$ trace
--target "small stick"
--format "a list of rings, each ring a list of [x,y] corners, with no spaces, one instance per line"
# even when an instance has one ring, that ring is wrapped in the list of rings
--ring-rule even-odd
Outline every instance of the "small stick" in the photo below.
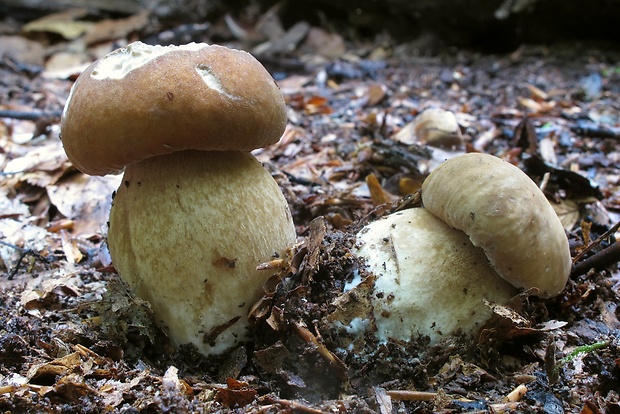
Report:
[[[505,402],[507,403],[493,404],[489,404],[490,412],[495,413],[499,413],[497,414],[508,412],[517,412],[513,410],[516,410],[519,406],[520,402]]]
[[[0,240],[0,244],[11,248],[19,252],[19,257],[15,266],[8,274],[8,280],[12,280],[15,276],[21,267],[23,261],[26,256],[31,255],[37,259],[47,263],[49,261],[38,253],[31,249],[25,249],[16,245],[6,242]]]
[[[288,408],[287,413],[290,409],[294,412],[302,413],[315,414],[327,414],[325,411],[319,410],[300,403],[295,401],[284,399],[270,399],[272,404],[267,405],[263,405],[261,408],[266,411],[272,408],[277,408],[273,406],[279,405],[282,408]]]
[[[527,388],[524,384],[520,384],[514,389],[506,396],[506,401],[509,402],[517,402],[521,400],[526,393],[527,392]]]
[[[389,390],[385,392],[389,396],[394,399],[404,401],[431,401],[435,399],[438,394],[434,392],[427,392],[411,390]]]
[[[342,380],[347,380],[347,368],[345,364],[322,343],[318,340],[316,336],[310,332],[304,324],[300,322],[293,322],[292,325],[293,329],[297,334],[303,340],[316,346],[319,354],[335,371],[337,376]]]
[[[574,277],[587,273],[591,269],[602,270],[616,263],[620,262],[620,244],[616,241],[615,243],[598,252],[584,260],[574,265],[571,270],[571,276]]]
[[[0,118],[8,118],[21,120],[38,121],[42,119],[47,119],[51,120],[60,119],[62,112],[60,111],[45,112],[41,111],[28,111],[6,110],[0,110]]]
[[[599,245],[602,241],[608,238],[617,231],[620,227],[620,221],[619,221],[602,235],[592,242],[587,246],[578,254],[572,259],[573,265],[578,261],[586,254],[595,247]]]
[[[620,128],[607,128],[594,125],[592,126],[574,126],[570,128],[572,132],[582,136],[587,136],[593,138],[620,138]]]

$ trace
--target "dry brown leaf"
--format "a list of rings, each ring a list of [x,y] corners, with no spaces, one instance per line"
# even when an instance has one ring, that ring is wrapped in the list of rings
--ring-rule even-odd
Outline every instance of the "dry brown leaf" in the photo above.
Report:
[[[379,405],[380,410],[378,411],[382,414],[390,414],[393,412],[392,405],[391,396],[387,394],[386,389],[379,387],[375,387],[374,390],[376,400]]]
[[[411,145],[417,142],[415,131],[415,126],[414,122],[409,122],[404,126],[397,132],[391,138],[406,145]]]
[[[570,230],[576,225],[579,220],[580,216],[580,209],[578,203],[572,200],[561,200],[558,202],[551,203],[552,206],[559,218],[563,226],[566,230]]]
[[[243,407],[251,403],[257,395],[257,391],[249,387],[250,384],[230,378],[226,379],[227,387],[216,387],[215,400],[227,407]]]
[[[7,162],[3,170],[6,173],[18,173],[40,171],[52,172],[61,169],[68,160],[61,143],[60,140],[54,140],[47,144],[39,147],[32,147],[26,153]]]
[[[79,248],[76,240],[72,238],[69,232],[65,230],[60,230],[61,239],[61,243],[67,262],[73,264],[79,263],[83,258],[83,256]]]
[[[137,14],[123,19],[108,19],[99,21],[91,26],[84,37],[85,43],[89,45],[107,40],[112,40],[124,38],[130,34],[144,28],[148,24],[150,11],[144,10]]]
[[[539,88],[533,85],[527,83],[526,87],[530,92],[532,96],[532,98],[544,101],[548,99],[548,94]]]
[[[48,185],[46,189],[50,200],[65,217],[74,221],[73,236],[82,236],[86,238],[102,233],[102,228],[108,220],[112,199],[112,194],[118,187],[122,180],[122,176],[112,176],[98,177],[81,174],[74,174],[62,179],[55,185]]]
[[[80,367],[82,362],[80,355],[76,352],[70,354],[42,364],[33,365],[29,370],[27,376],[28,380],[36,379],[42,377],[55,377],[61,375],[65,375]]]
[[[485,301],[486,305],[492,309],[493,314],[489,320],[484,324],[480,330],[479,342],[484,343],[492,338],[503,340],[513,340],[517,338],[530,336],[544,332],[558,329],[568,324],[563,321],[549,321],[536,327],[532,327],[531,321],[523,317],[515,310],[507,306],[492,303]],[[517,304],[519,298],[524,297],[523,295],[519,295],[511,301],[513,306]]]
[[[304,101],[304,111],[307,115],[318,114],[322,114],[327,115],[333,113],[333,109],[329,105],[328,99],[322,96],[318,96],[314,95]]]
[[[49,274],[32,280],[27,286],[22,293],[20,298],[20,302],[24,308],[28,310],[39,309],[49,309],[55,307],[60,296],[67,296],[78,297],[81,293],[77,286],[79,277],[74,274],[70,274],[66,276],[55,277],[51,274]]]
[[[543,101],[545,102],[539,102],[529,98],[518,97],[517,100],[521,106],[525,107],[525,108],[530,110],[534,114],[544,114],[549,112],[555,108],[557,104],[553,101],[549,102]]]
[[[414,120],[403,127],[400,131],[393,135],[393,139],[408,145],[416,143],[426,144],[435,148],[454,149],[462,148],[464,144],[460,129],[454,113],[438,108],[429,108],[418,114]]]
[[[97,395],[97,390],[86,383],[82,375],[75,373],[71,373],[62,377],[61,377],[47,394],[54,394],[59,396],[64,400],[76,403],[84,398],[88,395]]]
[[[333,59],[342,56],[346,51],[346,47],[342,36],[336,33],[330,33],[318,27],[311,27],[306,37],[304,47],[310,52],[315,53],[326,58]]]
[[[27,39],[22,36],[0,36],[0,55],[9,56],[20,62],[41,66],[44,64],[46,52],[45,47],[40,43],[36,41]]]
[[[149,375],[149,370],[144,370],[140,372],[128,382],[120,382],[116,380],[108,380],[98,389],[98,393],[102,396],[105,406],[110,407],[116,407],[125,401],[125,394],[135,387]]]
[[[70,9],[65,11],[48,15],[30,22],[23,26],[23,31],[27,33],[36,32],[46,32],[58,34],[68,40],[72,40],[77,38],[84,34],[94,24],[90,22],[75,20],[87,15],[88,11],[85,9]]]
[[[386,95],[387,87],[383,84],[370,84],[366,89],[364,96],[366,102],[366,106],[371,107],[376,105],[384,99]]]
[[[391,200],[389,196],[382,187],[377,178],[374,174],[369,174],[366,178],[366,182],[368,186],[370,193],[373,205],[374,207],[390,202]]]

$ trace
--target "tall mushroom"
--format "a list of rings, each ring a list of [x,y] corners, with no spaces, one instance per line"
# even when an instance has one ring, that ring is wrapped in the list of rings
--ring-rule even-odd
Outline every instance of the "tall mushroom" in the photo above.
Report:
[[[248,330],[247,313],[250,306],[261,297],[261,286],[272,273],[255,270],[259,264],[283,255],[297,238],[288,205],[277,184],[249,151],[277,142],[286,126],[285,103],[277,85],[261,64],[248,53],[219,46],[194,43],[182,46],[150,46],[137,42],[109,54],[86,69],[74,84],[62,117],[62,140],[68,157],[81,172],[93,175],[104,175],[125,170],[122,183],[116,194],[111,212],[108,243],[115,268],[139,296],[149,301],[160,324],[175,345],[193,343],[203,354],[218,354],[243,341]]]
[[[558,295],[566,284],[571,264],[568,241],[558,217],[542,192],[530,178],[518,168],[496,157],[484,154],[467,154],[447,160],[429,175],[422,186],[423,207],[395,213],[367,225],[357,236],[360,245],[357,254],[365,259],[368,268],[375,276],[374,292],[371,297],[378,338],[406,340],[417,334],[428,335],[433,343],[458,330],[472,333],[490,314],[483,301],[504,303],[521,288],[532,289],[535,296],[548,297]]]

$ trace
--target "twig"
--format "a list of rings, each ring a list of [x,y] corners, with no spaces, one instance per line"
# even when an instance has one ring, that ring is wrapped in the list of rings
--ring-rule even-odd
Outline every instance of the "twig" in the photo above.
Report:
[[[505,400],[508,402],[517,402],[521,400],[527,392],[527,388],[524,384],[520,384],[515,388],[507,395]]]
[[[596,125],[588,126],[590,125],[582,125],[578,126],[574,126],[570,128],[572,132],[576,133],[577,135],[590,137],[593,138],[620,138],[620,128],[603,127]]]
[[[611,265],[620,261],[620,247],[617,242],[595,254],[587,259],[579,263],[577,263],[581,258],[604,240],[608,239],[613,234],[620,228],[620,221],[619,221],[603,234],[587,246],[573,258],[573,267],[571,271],[571,276],[578,276],[584,274],[592,268],[598,269],[603,269]]]
[[[328,412],[317,409],[311,407],[295,401],[291,400],[275,398],[269,397],[268,400],[271,404],[261,406],[263,412],[269,411],[273,408],[277,409],[280,408],[285,408],[287,412],[291,411],[299,413],[318,414],[326,414]],[[274,407],[277,405],[278,407]]]
[[[329,365],[335,372],[339,379],[343,380],[347,380],[347,367],[337,356],[327,349],[327,347],[317,339],[315,335],[308,330],[302,322],[293,322],[292,326],[295,333],[306,342],[316,346],[318,353]]]
[[[43,119],[48,120],[53,120],[60,119],[63,111],[53,111],[49,112],[37,111],[27,111],[5,110],[0,110],[0,118],[8,118],[21,120],[38,121]]]
[[[396,400],[407,401],[431,401],[437,397],[438,393],[434,392],[427,392],[411,390],[390,390],[386,391],[387,395]]]
[[[573,258],[573,264],[580,260],[582,257],[595,247],[599,245],[602,241],[608,238],[620,228],[620,221],[619,221],[602,235],[592,242],[587,246],[578,254]]]
[[[37,252],[31,249],[25,249],[13,244],[4,241],[0,241],[0,245],[6,246],[15,250],[19,252],[20,255],[14,268],[10,270],[8,276],[8,280],[12,280],[15,276],[19,270],[22,264],[23,260],[26,256],[30,255],[48,264],[48,260]]]
[[[617,242],[596,253],[590,257],[578,263],[571,268],[571,277],[579,276],[586,273],[591,269],[601,270],[607,268],[616,263],[620,263],[620,243]]]

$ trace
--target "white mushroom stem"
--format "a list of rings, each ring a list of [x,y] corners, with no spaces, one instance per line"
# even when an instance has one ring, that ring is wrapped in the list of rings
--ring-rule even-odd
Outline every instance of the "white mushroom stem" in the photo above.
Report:
[[[116,269],[141,298],[149,301],[160,324],[168,334],[174,345],[193,343],[203,354],[218,354],[244,340],[248,329],[247,313],[252,304],[261,297],[263,284],[275,271],[256,271],[258,265],[283,255],[295,241],[295,231],[287,204],[276,182],[252,155],[244,152],[184,151],[156,157],[128,166],[112,207],[108,243]]]
[[[489,264],[482,250],[474,246],[463,232],[451,228],[424,209],[416,208],[392,214],[369,224],[357,235],[360,245],[357,254],[364,259],[369,269],[376,277],[374,292],[371,297],[377,329],[376,336],[381,342],[391,338],[399,340],[409,340],[420,334],[429,336],[432,343],[460,330],[470,334],[489,317],[492,311],[484,305],[484,300],[500,303],[505,303],[516,293],[516,289],[496,274]]]

